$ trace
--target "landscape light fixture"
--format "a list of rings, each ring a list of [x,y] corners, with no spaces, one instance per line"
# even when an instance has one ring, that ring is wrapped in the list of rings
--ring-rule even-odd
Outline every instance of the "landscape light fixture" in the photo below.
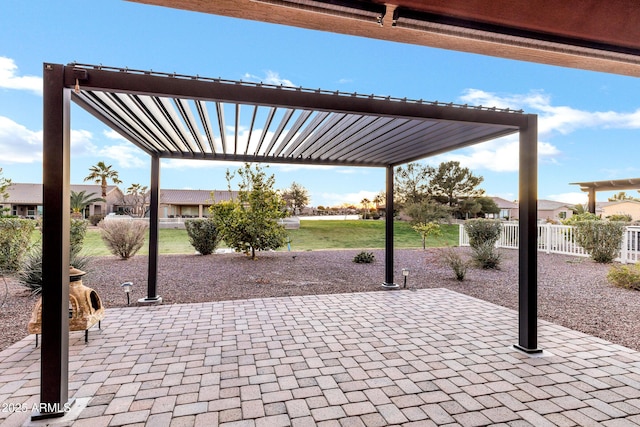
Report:
[[[410,270],[407,268],[403,268],[402,271],[402,273],[404,281],[404,287],[406,290],[407,284],[407,277],[409,276]]]
[[[127,301],[127,305],[130,305],[130,294],[132,290],[133,284],[132,282],[125,282],[121,284],[121,285],[126,295]]]

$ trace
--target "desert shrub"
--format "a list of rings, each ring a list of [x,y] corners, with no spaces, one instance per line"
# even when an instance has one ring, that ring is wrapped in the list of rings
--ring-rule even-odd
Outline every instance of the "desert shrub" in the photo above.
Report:
[[[12,218],[0,218],[0,273],[5,272],[14,272],[18,270],[31,245],[31,235],[35,227],[35,222],[31,220]]]
[[[112,254],[126,260],[135,255],[144,244],[147,227],[146,223],[138,221],[115,220],[106,222],[102,221],[98,226],[102,231],[101,235],[102,239]]]
[[[608,281],[616,286],[622,287],[627,289],[640,290],[640,264],[634,264],[630,265],[614,265],[609,271],[607,275]]]
[[[356,263],[373,263],[375,259],[375,257],[373,253],[364,251],[359,253],[354,257],[353,262]]]
[[[189,238],[190,243],[201,255],[208,255],[214,252],[221,239],[220,234],[213,220],[211,219],[191,219],[185,221],[185,225]]]
[[[42,247],[38,244],[27,254],[17,275],[17,278],[22,285],[29,289],[32,294],[36,295],[41,293],[43,284],[42,267]],[[70,256],[70,264],[76,268],[86,271],[89,259],[88,257],[81,255],[77,252],[72,250]]]
[[[501,258],[501,254],[495,248],[494,244],[489,243],[485,243],[473,248],[473,260],[477,266],[483,269],[498,269],[500,265]]]
[[[495,269],[499,268],[501,256],[496,250],[495,245],[500,236],[502,226],[499,220],[478,219],[466,220],[464,227],[469,237],[469,242],[473,252],[473,258],[477,265],[484,269]]]
[[[620,248],[623,236],[625,224],[621,222],[601,221],[595,221],[583,221],[575,223],[576,231],[575,236],[577,242],[591,257],[595,261],[599,263],[611,263],[615,258]]]
[[[487,243],[494,245],[499,239],[502,227],[500,220],[478,219],[472,219],[466,221],[464,225],[465,230],[469,238],[469,243],[472,248]]]
[[[41,293],[43,281],[42,274],[42,248],[40,244],[37,244],[27,253],[21,265],[17,275],[18,280],[34,294]],[[88,257],[80,255],[87,229],[87,221],[79,219],[71,219],[70,226],[70,264],[79,269],[84,270],[88,262]]]
[[[459,252],[449,247],[442,250],[441,253],[443,263],[452,269],[454,273],[456,280],[460,281],[464,280],[466,275],[468,266],[468,262],[463,259]]]
[[[93,226],[97,226],[98,225],[100,221],[101,221],[106,217],[103,215],[90,215],[88,219],[90,224]]]
[[[614,214],[607,217],[606,218],[610,221],[611,221],[632,222],[632,218],[631,215],[627,214]]]
[[[71,252],[79,253],[82,248],[86,234],[88,223],[86,220],[78,219],[71,219],[70,228],[70,240]]]

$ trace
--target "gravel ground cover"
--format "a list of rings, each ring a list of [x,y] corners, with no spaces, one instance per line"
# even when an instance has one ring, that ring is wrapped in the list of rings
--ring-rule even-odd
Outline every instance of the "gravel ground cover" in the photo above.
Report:
[[[166,304],[333,293],[381,291],[390,292],[380,287],[384,277],[384,251],[374,249],[375,262],[371,264],[358,264],[351,262],[359,250],[332,250],[324,251],[259,253],[259,260],[253,261],[241,254],[189,255],[161,255],[159,259],[158,293]],[[611,266],[594,263],[591,259],[539,253],[539,318],[546,320],[640,351],[640,292],[617,288],[607,282],[606,274]],[[395,251],[396,282],[403,285],[400,269],[410,268],[407,288],[445,288],[517,310],[518,286],[517,250],[502,250],[501,270],[485,270],[470,268],[464,282],[455,281],[451,268],[442,264],[441,249],[416,250],[406,249]],[[107,309],[126,306],[126,297],[119,285],[126,281],[134,282],[131,303],[146,296],[147,256],[141,256],[125,261],[110,257],[92,257],[83,283],[97,291]],[[27,324],[37,298],[32,296],[12,278],[5,283],[0,280],[0,316],[0,350],[25,337]],[[456,248],[464,258],[469,258],[469,248]]]

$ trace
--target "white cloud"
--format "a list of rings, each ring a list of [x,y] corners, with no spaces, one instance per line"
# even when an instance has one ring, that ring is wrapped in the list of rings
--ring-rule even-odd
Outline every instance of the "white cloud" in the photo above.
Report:
[[[126,141],[126,139],[116,131],[112,129],[108,129],[110,130],[104,130],[103,133],[107,138],[115,140]]]
[[[579,204],[583,205],[587,203],[588,199],[588,195],[584,192],[567,192],[569,193],[564,193],[548,195],[542,199],[546,199],[566,203],[573,204],[571,205]]]
[[[38,95],[42,95],[43,82],[41,77],[35,76],[18,76],[17,74],[18,68],[13,59],[1,56],[0,57],[0,86],[1,88],[30,91]]]
[[[253,74],[247,73],[242,78],[254,82],[261,82],[266,84],[287,86],[296,87],[296,85],[290,80],[280,77],[279,73],[268,69],[265,73],[264,78]]]
[[[149,167],[149,160],[141,157],[142,153],[137,147],[132,144],[124,141],[123,143],[106,146],[100,149],[96,154],[97,156],[109,158],[117,162],[118,165],[123,168],[136,168]]]
[[[0,116],[0,152],[2,152],[2,161],[6,163],[33,163],[42,161],[42,132],[29,130],[25,126],[21,125],[6,117]]]
[[[41,162],[43,157],[43,133],[41,130],[35,131],[31,130],[20,124],[15,122],[9,118],[0,116],[0,152],[3,152],[2,158],[5,163],[30,163]],[[70,137],[71,151],[71,156],[86,156],[96,154],[97,148],[93,142],[93,135],[90,131],[72,129]]]
[[[435,165],[445,161],[459,161],[462,167],[467,167],[472,170],[480,170],[484,169],[496,172],[511,172],[518,171],[519,167],[519,142],[511,137],[506,137],[473,146],[467,149],[443,154],[430,159],[429,163]],[[549,142],[538,141],[538,157],[540,162],[555,162],[554,158],[560,154],[560,150]]]
[[[541,91],[533,91],[526,94],[498,94],[477,89],[467,89],[460,98],[461,102],[489,107],[509,108],[513,110],[521,109],[528,113],[538,114],[538,132],[540,137],[546,140],[538,142],[538,155],[540,163],[548,162],[557,163],[562,151],[550,141],[557,134],[566,135],[578,130],[598,128],[603,129],[610,128],[631,129],[640,128],[640,109],[630,112],[598,111],[586,111],[567,106],[559,106],[553,105],[551,96]],[[464,166],[474,169],[485,169],[498,172],[512,172],[518,170],[518,142],[517,137],[510,136],[481,144],[456,152],[444,154],[435,158],[440,161],[457,160]]]
[[[90,131],[84,130],[71,130],[71,135],[70,139],[71,145],[71,151],[73,156],[82,156],[93,155],[97,150],[97,148],[93,142],[93,135]]]
[[[567,106],[553,106],[551,96],[540,91],[534,91],[527,94],[513,94],[501,95],[476,89],[467,89],[460,98],[462,102],[490,107],[495,106],[501,108],[522,109],[528,113],[539,114],[538,131],[541,136],[555,133],[568,134],[579,129],[592,128],[614,128],[633,129],[640,128],[640,109],[630,112],[600,111],[586,111]]]

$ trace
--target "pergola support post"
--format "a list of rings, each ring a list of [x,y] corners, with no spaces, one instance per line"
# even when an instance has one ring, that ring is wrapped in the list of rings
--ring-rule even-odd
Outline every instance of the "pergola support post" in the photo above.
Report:
[[[595,187],[590,187],[588,190],[588,212],[594,214],[596,213],[596,192]]]
[[[159,196],[160,158],[157,156],[151,156],[151,183],[150,194],[149,217],[149,248],[147,297],[138,300],[139,303],[146,304],[162,303],[162,298],[157,295],[158,252],[159,254],[158,246],[159,234],[158,230],[159,226]]]
[[[32,420],[61,417],[72,403],[68,398],[69,310],[70,216],[70,90],[64,87],[64,65],[44,64],[43,77],[43,211],[42,238],[42,277],[46,279],[46,285],[42,289],[42,329],[40,399],[39,411],[32,415]]]
[[[391,164],[386,167],[386,190],[385,213],[385,281],[382,286],[389,289],[395,289],[400,288],[398,284],[394,283],[394,203],[394,168]]]
[[[537,116],[529,114],[526,127],[520,127],[519,152],[519,289],[519,330],[518,343],[514,347],[529,354],[539,353],[543,351],[538,348],[537,337],[537,185]]]

